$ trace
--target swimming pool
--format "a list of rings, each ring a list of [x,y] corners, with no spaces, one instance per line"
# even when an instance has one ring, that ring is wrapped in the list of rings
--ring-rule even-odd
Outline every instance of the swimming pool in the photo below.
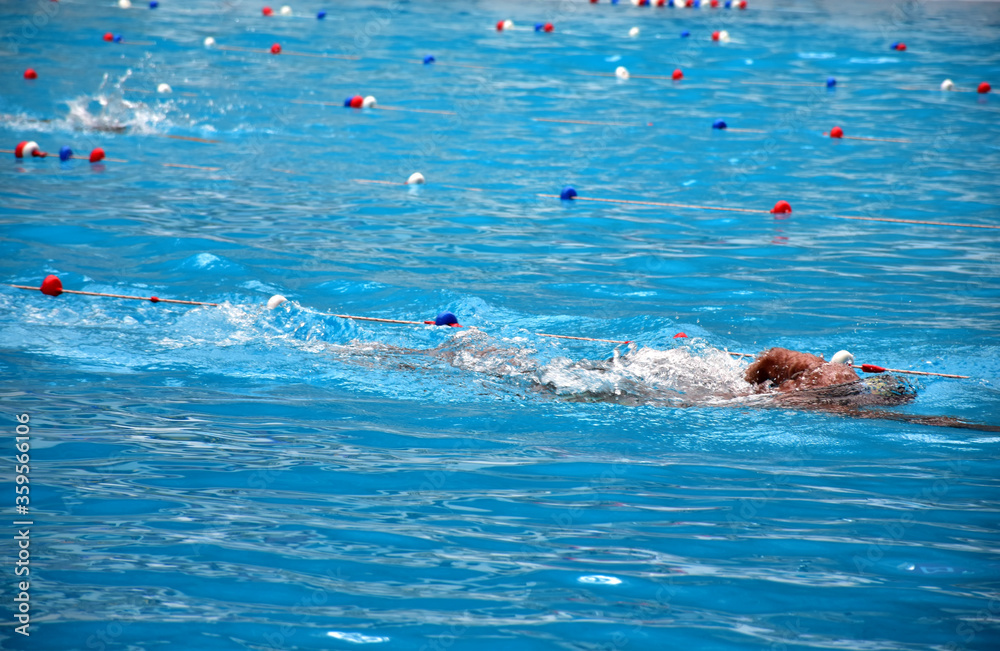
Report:
[[[951,417],[998,426],[1000,242],[997,200],[997,100],[972,89],[1000,78],[996,3],[752,1],[745,11],[558,2],[307,2],[265,18],[253,2],[165,1],[152,11],[145,2],[0,3],[2,149],[33,140],[51,156],[22,161],[3,153],[0,354],[10,464],[28,453],[30,505],[6,525],[3,649],[668,649],[992,649],[999,641],[997,436],[988,432],[784,408],[740,394],[744,361],[726,354],[781,346],[827,355],[846,348],[862,363],[970,377],[917,377],[918,398],[889,415]],[[222,304],[206,307],[29,292],[51,273],[68,289]],[[342,319],[337,314],[422,322],[447,309],[463,329]],[[342,107],[353,95],[377,97],[374,110]],[[622,344],[541,337],[540,333],[634,342]],[[30,575],[16,575],[19,549],[29,554]],[[26,602],[30,637],[14,632]],[[273,311],[263,306],[276,293],[290,300]],[[791,214],[768,213],[779,199],[791,203]],[[580,194],[571,202],[556,198],[567,184]],[[57,160],[62,145],[84,159]],[[403,185],[418,170],[427,184]],[[15,472],[2,484],[16,497]],[[86,162],[98,146],[107,160]]]

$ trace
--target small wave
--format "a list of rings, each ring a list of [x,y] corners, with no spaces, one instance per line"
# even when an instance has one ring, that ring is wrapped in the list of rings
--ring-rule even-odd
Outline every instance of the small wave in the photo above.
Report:
[[[836,54],[832,52],[798,52],[798,57],[802,59],[830,59],[835,58]]]
[[[870,57],[868,58],[853,58],[849,59],[849,63],[868,64],[880,65],[890,63],[895,63],[899,62],[899,58],[889,57]]]

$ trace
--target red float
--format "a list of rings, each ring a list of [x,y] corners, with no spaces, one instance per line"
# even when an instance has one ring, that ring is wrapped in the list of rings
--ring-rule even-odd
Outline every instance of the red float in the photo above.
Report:
[[[792,208],[788,202],[784,200],[779,200],[775,205],[770,212],[777,214],[783,214],[792,212]]]
[[[41,284],[40,290],[42,293],[51,296],[59,296],[63,291],[63,287],[60,279],[54,275],[48,275]]]

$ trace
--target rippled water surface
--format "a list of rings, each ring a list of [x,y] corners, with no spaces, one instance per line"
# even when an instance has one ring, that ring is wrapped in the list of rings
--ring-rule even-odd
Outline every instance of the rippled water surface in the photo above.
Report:
[[[746,11],[634,7],[624,2],[308,2],[265,19],[255,3],[209,0],[134,2],[0,2],[0,148],[36,140],[49,158],[0,161],[0,368],[7,460],[0,649],[355,649],[994,649],[1000,647],[1000,391],[1000,230],[1000,219],[998,97],[969,92],[984,80],[1000,87],[1000,7],[994,3],[755,1]],[[862,363],[970,377],[912,377],[917,399],[901,406],[817,409],[753,394],[741,377],[747,361],[727,352],[755,353],[773,345],[829,355],[846,348]],[[14,513],[17,414],[30,417],[30,512]],[[219,303],[206,307],[28,292],[51,273],[68,289]],[[463,329],[342,319],[342,314],[423,322],[445,309],[457,314]],[[30,519],[30,575],[16,576],[16,541],[20,518]],[[29,638],[16,632],[17,581],[29,581]],[[100,145],[108,161],[57,160],[63,144],[84,157]],[[377,109],[346,110],[343,98],[375,95]],[[823,135],[836,125],[850,136],[886,140],[834,140]],[[767,213],[780,198],[794,206],[791,215]],[[573,203],[556,198],[567,183],[580,193]],[[427,176],[423,187],[401,185],[416,170]],[[263,306],[273,293],[290,299],[274,311]]]

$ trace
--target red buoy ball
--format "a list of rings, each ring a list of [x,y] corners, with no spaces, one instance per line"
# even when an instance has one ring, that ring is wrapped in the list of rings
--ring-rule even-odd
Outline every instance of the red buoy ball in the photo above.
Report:
[[[104,34],[103,39],[104,41],[109,42],[113,41],[114,36],[112,32],[108,32]]]
[[[361,95],[356,95],[351,98],[350,105],[351,108],[363,108],[364,99]]]
[[[983,82],[978,85],[977,92],[980,94],[988,94],[991,90],[991,85],[987,82]]]
[[[271,16],[273,13],[272,9],[268,6],[266,6],[262,8],[262,15],[265,16]]]
[[[836,126],[831,129],[829,134],[831,138],[835,138],[839,139],[843,137],[843,131],[841,127]]]
[[[906,44],[902,42],[900,42],[896,44],[896,48],[894,48],[898,51],[905,51],[907,48]]]
[[[43,158],[47,156],[47,153],[41,151],[37,143],[33,141],[21,141],[16,147],[14,151],[16,158],[33,157],[38,157]]]
[[[280,54],[282,50],[280,44],[276,43],[271,46],[270,51],[271,53],[275,55]]]
[[[720,32],[718,31],[713,31],[711,35],[711,40],[714,41],[718,41],[720,36]]]
[[[711,8],[717,8],[719,3],[718,4],[718,0],[711,0],[710,5]]]
[[[792,209],[789,203],[784,200],[779,200],[772,209],[771,212],[776,214],[780,214],[791,213]]]
[[[44,294],[51,296],[59,296],[63,291],[63,287],[60,279],[54,275],[48,275],[43,281],[39,290]]]
[[[105,158],[105,152],[102,148],[98,147],[93,149],[89,157],[89,162],[94,163],[99,162]]]
[[[548,22],[546,23],[545,23],[543,27],[543,31],[546,32],[550,33],[554,31],[554,27],[552,23]]]
[[[672,74],[672,79],[675,80],[679,80],[683,79],[683,72],[679,69],[675,69]]]
[[[36,71],[31,68],[27,68],[24,73],[24,78],[30,80],[37,79],[38,76]]]
[[[496,30],[499,31],[503,31],[504,27],[504,22],[505,21],[501,20],[497,22],[496,26]]]
[[[675,339],[682,338],[688,338],[688,334],[687,336],[685,332],[678,332],[680,333],[675,334],[673,338]]]
[[[745,10],[747,7],[747,1],[745,0],[741,0],[738,5],[739,10]]]

